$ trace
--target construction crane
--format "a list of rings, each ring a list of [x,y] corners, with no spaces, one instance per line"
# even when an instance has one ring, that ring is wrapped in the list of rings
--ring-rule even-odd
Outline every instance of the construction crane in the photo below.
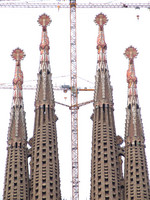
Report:
[[[58,4],[59,5],[59,9],[62,8],[70,8],[70,4],[71,0],[69,0],[69,3],[64,1],[63,2],[53,3],[47,0],[38,0],[34,1],[30,0],[12,0],[14,1],[6,0],[1,0],[0,3],[0,8],[58,8]],[[121,3],[123,2],[117,3],[94,3],[91,2],[87,3],[76,3],[76,8],[150,8],[150,2],[146,3]]]
[[[71,96],[71,109],[70,107],[71,113],[71,139],[72,167],[72,199],[75,200],[79,200],[79,171],[78,152],[78,98],[77,79],[77,62],[76,35],[76,0],[70,0],[70,76]]]
[[[70,85],[68,89],[66,90],[70,90],[71,100],[71,106],[60,103],[59,104],[67,106],[70,109],[71,113],[71,141],[72,163],[72,200],[79,200],[79,172],[78,151],[78,111],[79,107],[87,104],[93,102],[92,100],[84,103],[78,104],[78,92],[79,90],[77,86],[77,59],[76,38],[76,8],[125,8],[123,9],[130,8],[146,8],[150,9],[150,3],[90,3],[92,2],[86,3],[77,3],[76,0],[69,0],[69,2],[49,3],[51,2],[41,0],[33,1],[25,1],[23,2],[22,0],[14,1],[2,0],[4,1],[0,1],[0,8],[59,8],[57,9],[64,8],[70,8]],[[7,88],[12,86],[8,86],[0,85],[0,88]],[[80,89],[80,91],[89,91],[91,90],[85,89]],[[23,89],[30,89],[33,87],[26,87]]]

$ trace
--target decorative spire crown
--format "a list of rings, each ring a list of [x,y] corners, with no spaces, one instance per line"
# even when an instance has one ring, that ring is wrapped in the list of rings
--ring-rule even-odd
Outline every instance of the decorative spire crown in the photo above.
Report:
[[[13,81],[14,91],[13,100],[14,98],[14,103],[15,105],[18,101],[15,101],[16,99],[18,100],[18,98],[21,98],[22,100],[22,92],[23,76],[23,72],[22,74],[21,68],[20,61],[23,60],[24,56],[25,57],[24,51],[19,48],[18,48],[14,50],[13,49],[12,55],[11,55],[14,60],[16,61],[15,74]]]
[[[107,19],[106,15],[103,14],[103,13],[99,13],[101,14],[96,15],[94,22],[98,25],[99,25],[99,31],[97,39],[97,43],[98,55],[98,63],[102,62],[101,61],[105,62],[107,61],[106,57],[106,53],[107,45],[105,41],[104,31],[103,26],[107,23],[108,19]]]
[[[38,22],[43,28],[43,29],[47,27],[51,22],[51,20],[49,16],[45,14],[44,14],[40,16],[38,20]]]
[[[51,20],[49,16],[45,14],[44,14],[40,16],[38,20],[38,22],[42,27],[43,28],[42,31],[42,36],[40,46],[41,62],[41,63],[45,62],[44,63],[46,62],[49,63],[49,56],[48,58],[49,52],[49,48],[50,50],[49,43],[49,39],[47,35],[47,27],[51,22]],[[44,65],[40,66],[40,69],[44,69],[43,66]],[[48,65],[47,68],[49,68]]]
[[[104,13],[99,13],[101,14],[96,15],[94,22],[98,25],[100,26],[98,27],[104,27],[102,26],[106,24],[108,20],[106,16],[107,15],[102,14]]]
[[[128,104],[132,104],[136,102],[137,103],[138,103],[137,100],[138,95],[137,94],[137,78],[135,74],[134,62],[134,58],[136,58],[138,54],[137,49],[131,46],[129,47],[125,50],[124,56],[125,55],[129,60],[129,67],[127,71],[127,75],[128,89]]]
[[[12,55],[11,55],[14,60],[18,61],[23,60],[23,59],[25,56],[24,52],[22,52],[24,51],[19,48],[18,48],[14,50],[13,49]]]
[[[138,54],[137,49],[131,46],[129,47],[125,50],[125,51],[124,55],[128,58],[130,59],[128,60],[132,60],[137,57]]]

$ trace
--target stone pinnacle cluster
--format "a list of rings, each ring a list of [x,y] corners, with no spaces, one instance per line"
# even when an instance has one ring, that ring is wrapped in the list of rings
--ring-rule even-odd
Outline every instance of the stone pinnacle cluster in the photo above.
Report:
[[[107,45],[105,41],[104,26],[108,21],[107,17],[102,12],[95,17],[95,22],[98,26],[97,49],[97,63],[95,81],[94,102],[93,104],[94,108],[91,118],[93,122],[92,137],[91,166],[91,179],[90,200],[150,200],[150,191],[148,171],[145,150],[145,140],[137,90],[137,78],[135,74],[134,60],[138,54],[137,49],[131,46],[126,49],[124,54],[129,60],[129,66],[127,72],[127,77],[128,91],[126,113],[124,145],[122,137],[116,135],[114,112],[113,91],[111,85],[106,53]],[[25,56],[24,51],[17,47],[12,53],[12,57],[16,63],[15,72],[13,82],[13,98],[10,116],[10,122],[8,132],[6,169],[5,172],[3,200],[62,200],[61,196],[60,175],[56,125],[57,117],[55,113],[55,104],[49,55],[50,44],[47,32],[47,27],[52,22],[48,15],[44,14],[39,17],[38,22],[42,29],[42,34],[40,46],[40,60],[35,99],[35,120],[34,124],[33,137],[28,141],[24,108],[22,87],[23,83],[23,73],[21,69],[21,61]],[[124,157],[124,170],[123,165],[122,157]]]

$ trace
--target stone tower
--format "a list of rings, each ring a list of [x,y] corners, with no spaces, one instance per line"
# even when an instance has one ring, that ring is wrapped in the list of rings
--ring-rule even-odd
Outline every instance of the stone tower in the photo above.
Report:
[[[91,173],[91,194],[90,200],[120,200],[119,172],[118,151],[116,135],[113,110],[114,111],[113,105],[112,88],[110,83],[110,79],[109,72],[107,64],[106,52],[107,46],[105,42],[104,33],[104,26],[108,21],[106,15],[102,14],[97,15],[95,19],[95,23],[99,26],[99,31],[97,41],[97,47],[98,53],[96,74],[96,78],[94,98],[94,111],[92,117],[93,122],[92,145],[92,150]]]
[[[131,46],[125,50],[125,55],[129,60],[129,67],[127,72],[128,92],[128,96],[126,112],[125,138],[125,200],[148,200],[150,199],[149,188],[149,184],[148,173],[146,157],[145,152],[145,141],[143,129],[143,126],[141,117],[139,104],[137,90],[137,77],[135,76],[134,59],[137,55],[137,50],[133,47]]]
[[[8,133],[8,137],[7,156],[6,169],[4,185],[4,189],[3,200],[17,200],[15,199],[24,200],[29,200],[29,185],[28,162],[28,157],[27,140],[27,136],[26,125],[24,108],[22,90],[23,78],[23,74],[21,70],[21,66],[20,61],[24,58],[25,54],[24,53],[21,49],[17,48],[12,52],[12,56],[13,58],[16,62],[15,72],[15,76],[13,80],[13,85],[14,91],[10,117],[10,121]]]
[[[40,64],[39,68],[37,86],[36,90],[35,105],[35,116],[34,133],[33,138],[29,141],[32,147],[31,154],[31,200],[48,200],[52,199],[59,200],[61,199],[60,183],[59,168],[58,151],[57,138],[56,125],[57,117],[55,113],[55,107],[53,90],[51,70],[49,60],[49,39],[47,33],[47,26],[50,24],[51,20],[45,13],[39,17],[38,22],[42,27],[42,35],[40,47]]]

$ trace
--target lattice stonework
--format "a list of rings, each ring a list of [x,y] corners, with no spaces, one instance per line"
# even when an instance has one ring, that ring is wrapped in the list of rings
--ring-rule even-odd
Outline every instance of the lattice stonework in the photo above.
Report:
[[[58,149],[57,140],[56,124],[57,118],[54,107],[55,105],[52,85],[51,74],[49,63],[49,39],[47,33],[47,27],[51,21],[49,17],[45,13],[39,17],[38,23],[42,26],[42,37],[40,47],[40,64],[38,76],[37,87],[35,101],[35,117],[34,134],[31,143],[32,147],[31,160],[31,200],[49,200],[53,199],[57,200],[61,200],[60,182],[59,171]]]

